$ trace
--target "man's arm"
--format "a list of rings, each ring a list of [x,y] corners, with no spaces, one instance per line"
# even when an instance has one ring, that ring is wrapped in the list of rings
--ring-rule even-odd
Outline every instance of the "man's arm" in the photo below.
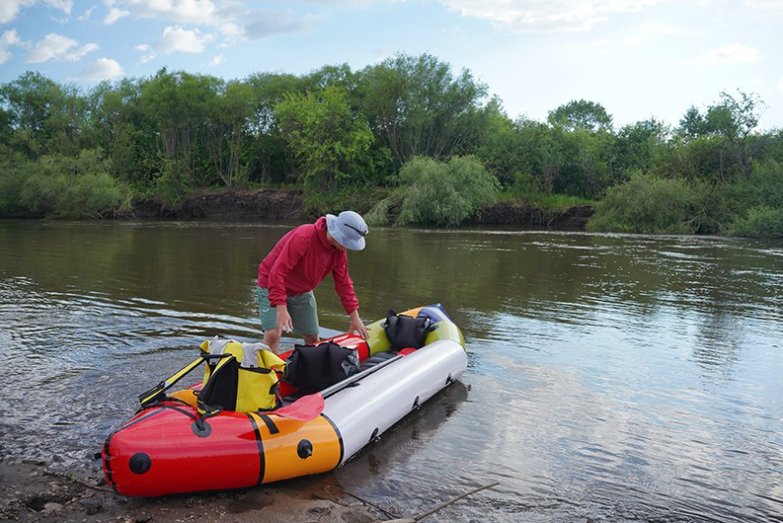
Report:
[[[355,331],[365,340],[369,338],[369,335],[367,330],[361,319],[360,320],[358,309],[356,309],[349,314],[350,320],[350,330]]]
[[[270,271],[269,278],[269,299],[270,305],[275,307],[277,312],[277,317],[275,329],[278,336],[282,336],[282,331],[291,332],[293,329],[292,320],[287,308],[287,296],[285,284],[285,279],[287,275],[306,252],[306,243],[301,237],[293,236],[282,249],[274,263]]]

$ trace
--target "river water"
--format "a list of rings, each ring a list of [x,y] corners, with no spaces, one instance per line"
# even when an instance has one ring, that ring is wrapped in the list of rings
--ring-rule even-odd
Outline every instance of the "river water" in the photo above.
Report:
[[[605,235],[507,230],[373,229],[364,252],[350,253],[350,268],[366,323],[385,316],[386,312],[440,301],[466,335],[470,365],[462,380],[434,398],[337,471],[299,481],[320,482],[327,492],[349,492],[402,517],[411,517],[483,484],[500,482],[429,517],[427,521],[525,522],[580,521],[783,521],[783,245],[712,237]],[[257,264],[292,224],[0,221],[0,341],[4,363],[0,404],[0,452],[5,459],[41,459],[63,468],[100,475],[100,463],[91,460],[106,435],[135,412],[138,394],[196,357],[199,342],[218,334],[246,341],[260,337],[254,289]],[[348,322],[328,278],[316,291],[324,335],[346,330]]]

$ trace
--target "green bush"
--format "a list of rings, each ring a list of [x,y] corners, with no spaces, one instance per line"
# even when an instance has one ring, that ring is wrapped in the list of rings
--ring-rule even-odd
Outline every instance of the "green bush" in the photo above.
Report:
[[[383,200],[372,209],[368,216],[374,225],[381,222],[390,208],[399,206],[399,212],[394,225],[425,224],[433,224],[450,227],[457,226],[479,213],[482,207],[494,202],[499,185],[495,177],[487,171],[479,160],[471,155],[466,157],[454,157],[447,163],[424,157],[416,157],[407,162],[400,171],[400,186],[388,199]]]
[[[773,208],[783,208],[783,165],[775,161],[771,160],[754,164],[752,174],[748,177],[739,177],[726,182],[715,185],[710,198],[704,205],[705,212],[701,232],[728,234],[738,234],[738,231],[746,231],[748,214],[752,209]]]
[[[364,187],[353,185],[348,185],[338,189],[329,191],[307,191],[304,196],[304,203],[307,214],[313,217],[323,216],[328,213],[337,214],[344,210],[352,210],[361,214],[365,217],[370,208],[373,204],[387,195],[389,190],[375,187]]]
[[[764,205],[750,208],[744,217],[737,220],[731,225],[728,231],[729,235],[742,236],[756,238],[779,239],[783,238],[783,208],[779,207],[775,208]]]
[[[78,158],[56,155],[42,157],[38,160],[21,165],[18,170],[23,178],[22,185],[19,191],[19,205],[30,214],[56,218],[76,219],[87,218],[105,218],[129,209],[130,195],[125,187],[119,184],[109,173],[110,163],[103,158],[101,150],[87,150],[82,152]]]
[[[588,230],[634,233],[656,234],[660,233],[675,234],[693,233],[698,228],[700,215],[698,211],[702,197],[700,190],[689,185],[683,179],[667,179],[635,172],[628,181],[607,190],[606,198],[597,204],[595,214],[588,223]]]
[[[27,214],[24,207],[21,203],[21,194],[24,188],[25,175],[23,171],[20,167],[25,161],[22,156],[4,148],[0,153],[0,217],[22,217]]]

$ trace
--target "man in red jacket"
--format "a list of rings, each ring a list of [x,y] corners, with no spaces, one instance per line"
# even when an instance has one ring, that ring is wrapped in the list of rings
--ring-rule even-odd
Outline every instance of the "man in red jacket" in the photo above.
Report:
[[[329,214],[320,218],[313,224],[301,225],[286,234],[260,264],[258,272],[258,302],[265,342],[275,354],[279,352],[279,341],[283,331],[300,334],[307,345],[314,345],[320,342],[316,302],[313,289],[332,273],[336,290],[350,319],[350,329],[367,339],[368,333],[359,316],[359,306],[348,271],[346,249],[361,251],[365,246],[365,238],[368,228],[361,216],[353,211],[343,211],[337,216]]]

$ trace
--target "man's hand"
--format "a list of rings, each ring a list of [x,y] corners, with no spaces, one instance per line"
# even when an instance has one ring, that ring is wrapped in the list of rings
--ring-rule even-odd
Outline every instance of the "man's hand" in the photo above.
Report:
[[[282,336],[283,331],[287,332],[291,332],[293,329],[292,320],[286,305],[276,305],[277,313],[277,317],[275,330],[276,330],[278,337]]]
[[[367,330],[359,316],[358,309],[351,312],[350,317],[350,332],[357,332],[364,340],[368,339],[369,335]]]

